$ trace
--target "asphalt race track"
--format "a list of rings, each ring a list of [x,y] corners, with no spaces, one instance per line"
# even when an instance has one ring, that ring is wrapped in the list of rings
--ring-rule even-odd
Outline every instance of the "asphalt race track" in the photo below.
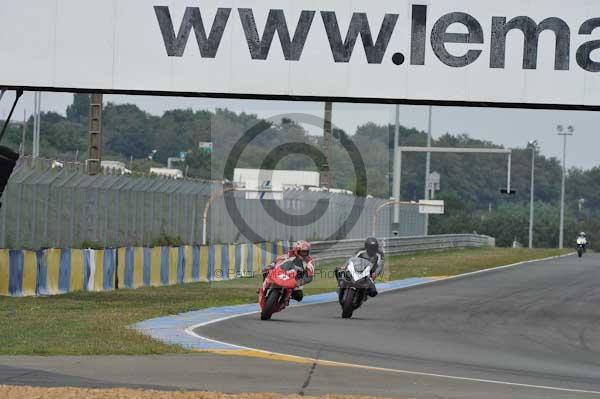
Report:
[[[271,322],[260,322],[258,314],[231,319],[197,329],[197,333],[218,340],[263,350],[387,369],[361,369],[329,366],[316,362],[285,362],[274,359],[204,353],[162,356],[0,356],[0,384],[44,386],[109,387],[203,390],[234,393],[247,392],[274,392],[288,394],[320,395],[334,393],[421,399],[518,399],[600,398],[600,255],[588,254],[582,259],[570,257],[525,265],[383,294],[367,303],[349,320],[341,319],[339,306],[334,303],[292,308],[275,316]]]
[[[262,322],[257,314],[230,319],[194,330],[197,334],[217,340],[252,348],[319,359],[405,371],[508,383],[515,387],[521,384],[570,390],[560,391],[542,388],[537,393],[537,397],[576,397],[583,393],[576,390],[600,392],[600,255],[588,254],[581,259],[573,256],[516,267],[384,294],[368,302],[349,320],[342,319],[339,304],[333,303],[300,307],[275,315],[272,321]],[[437,380],[443,393],[444,384],[449,387],[458,380],[442,377]],[[360,378],[361,370],[347,370],[349,378]],[[471,396],[467,384],[464,392],[453,392],[459,397]],[[490,389],[500,384],[489,383]],[[408,375],[402,371],[397,377]]]

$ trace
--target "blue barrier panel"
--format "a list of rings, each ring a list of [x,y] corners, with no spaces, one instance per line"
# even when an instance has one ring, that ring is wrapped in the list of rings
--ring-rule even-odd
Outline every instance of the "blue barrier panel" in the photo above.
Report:
[[[160,250],[161,255],[160,272],[160,281],[161,285],[169,285],[169,257],[170,247],[162,247]]]
[[[60,250],[59,270],[58,285],[59,293],[66,293],[71,291],[70,287],[71,273],[71,251],[68,249]]]
[[[24,263],[24,255],[23,251],[19,250],[9,250],[9,279],[8,290],[10,296],[22,296],[23,267]]]
[[[221,259],[220,266],[219,264],[221,277],[224,281],[225,280],[229,279],[229,264],[230,260],[229,253],[229,245],[225,244],[221,245]]]
[[[209,245],[208,248],[208,261],[207,276],[207,280],[209,281],[213,281],[214,279],[215,265],[215,249],[214,245]]]
[[[254,245],[250,244],[246,244],[246,269],[245,271],[247,276],[253,276],[254,251]]]
[[[243,244],[239,244],[235,246],[235,265],[234,263],[235,269],[235,274],[236,278],[242,277],[243,276],[242,267],[242,258],[243,252],[245,245]]]
[[[177,253],[178,257],[177,262],[177,283],[181,284],[185,282],[185,270],[186,262],[188,261],[185,256],[185,247],[179,247]]]
[[[116,249],[105,249],[97,252],[101,252],[103,255],[103,260],[102,264],[103,270],[102,277],[103,275],[103,280],[102,289],[105,291],[111,291],[115,289],[116,273]]]

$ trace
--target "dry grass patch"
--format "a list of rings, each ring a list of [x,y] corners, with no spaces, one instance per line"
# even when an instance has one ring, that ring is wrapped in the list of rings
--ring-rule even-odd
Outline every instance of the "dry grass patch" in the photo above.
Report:
[[[227,394],[210,392],[188,391],[190,392],[176,391],[161,391],[129,389],[94,389],[72,388],[44,388],[12,386],[6,386],[0,385],[0,397],[8,399],[120,399],[279,399],[279,398],[290,399],[377,399],[373,397],[359,396],[329,395],[317,397],[312,396],[286,395],[267,393],[257,393]]]

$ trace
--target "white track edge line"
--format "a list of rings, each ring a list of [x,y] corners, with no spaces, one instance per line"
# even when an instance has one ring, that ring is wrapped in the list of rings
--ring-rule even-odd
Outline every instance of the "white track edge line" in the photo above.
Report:
[[[219,344],[232,347],[232,354],[235,354],[234,349],[251,351],[273,356],[280,356],[320,364],[326,366],[333,366],[362,369],[372,371],[421,376],[439,378],[470,382],[487,383],[499,385],[515,386],[525,388],[547,390],[563,392],[592,394],[596,395],[600,395],[600,391],[596,391],[566,388],[512,382],[508,381],[493,380],[464,377],[441,374],[395,369],[341,362],[306,357],[275,352],[247,347],[233,344],[201,336],[193,331],[196,328],[211,324],[214,322],[224,321],[235,317],[236,316],[229,316],[210,322],[205,322],[190,327],[185,330],[186,333],[193,337]],[[245,313],[245,315],[257,313],[259,311]]]

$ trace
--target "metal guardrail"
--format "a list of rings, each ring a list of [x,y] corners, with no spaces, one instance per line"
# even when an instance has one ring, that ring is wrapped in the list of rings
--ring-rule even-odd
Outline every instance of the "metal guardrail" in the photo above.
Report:
[[[409,253],[424,250],[435,250],[457,248],[467,248],[476,247],[495,246],[495,239],[489,236],[469,234],[461,234],[457,235],[443,235],[412,237],[396,237],[379,239],[383,247],[386,254],[396,254]],[[363,247],[364,240],[346,240],[322,242],[316,242],[312,243],[312,252],[318,260],[336,259],[349,257],[355,252]]]

